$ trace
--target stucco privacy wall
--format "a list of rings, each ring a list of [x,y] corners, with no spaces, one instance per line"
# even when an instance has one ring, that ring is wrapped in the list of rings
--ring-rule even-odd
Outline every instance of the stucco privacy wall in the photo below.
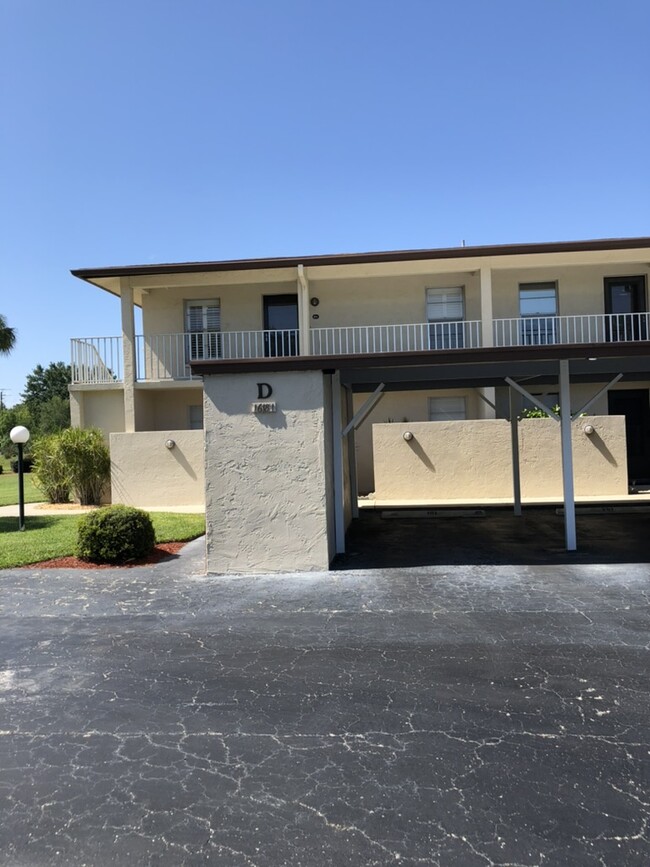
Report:
[[[71,403],[71,426],[85,428],[96,427],[103,431],[107,441],[110,433],[114,431],[123,431],[125,426],[124,417],[124,393],[122,388],[112,388],[108,390],[75,390],[70,393]]]
[[[429,417],[429,397],[464,397],[467,416],[471,418],[479,415],[481,402],[476,389],[450,389],[448,390],[417,390],[386,392],[375,407],[358,428],[355,435],[358,487],[360,494],[367,494],[375,489],[373,469],[372,430],[375,424],[394,422],[427,422]],[[354,394],[354,411],[358,411],[370,395],[365,393]]]
[[[472,501],[491,498],[512,498],[512,466],[509,421],[496,419],[464,421],[379,424],[373,426],[375,497],[380,500],[417,500],[435,502],[443,499]],[[618,416],[591,416],[577,419],[572,426],[575,490],[576,496],[603,495],[623,495],[627,493],[627,467],[624,417]],[[519,424],[521,486],[522,498],[562,497],[562,474],[559,424],[551,419],[524,419]],[[588,437],[583,430],[586,423],[593,425],[595,433]],[[404,440],[403,435],[408,430],[414,435],[410,443]]]
[[[205,478],[204,471],[204,435],[202,430],[169,430],[153,432],[115,433],[110,434],[112,499],[114,503],[122,503],[139,507],[152,507],[201,506],[204,501]],[[176,445],[171,449],[166,447],[166,440],[173,440]]]
[[[206,436],[207,569],[214,573],[230,573],[325,570],[329,567],[328,530],[328,498],[331,494],[331,474],[326,471],[325,442],[325,390],[323,374],[319,371],[281,372],[205,376],[204,383],[204,413]],[[273,390],[269,400],[276,403],[277,411],[259,414],[252,411],[252,405],[258,398],[259,381],[267,382]]]

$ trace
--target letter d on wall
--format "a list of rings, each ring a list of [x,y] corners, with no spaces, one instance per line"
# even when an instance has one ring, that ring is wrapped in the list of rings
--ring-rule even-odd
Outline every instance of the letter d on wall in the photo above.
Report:
[[[257,383],[258,392],[257,399],[262,400],[268,399],[272,394],[273,390],[270,384],[266,383]]]

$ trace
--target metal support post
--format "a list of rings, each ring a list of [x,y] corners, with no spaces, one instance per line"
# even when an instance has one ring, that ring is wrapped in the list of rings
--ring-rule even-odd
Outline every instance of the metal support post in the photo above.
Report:
[[[509,388],[509,409],[510,415],[511,437],[512,470],[513,476],[513,492],[514,512],[515,516],[522,516],[521,492],[520,469],[519,441],[518,438],[518,419],[514,388]]]
[[[571,407],[570,402],[570,386],[569,361],[565,359],[559,361],[560,373],[559,381],[560,391],[560,418],[562,457],[563,485],[566,547],[568,551],[575,551],[577,547],[574,486],[573,471]]]

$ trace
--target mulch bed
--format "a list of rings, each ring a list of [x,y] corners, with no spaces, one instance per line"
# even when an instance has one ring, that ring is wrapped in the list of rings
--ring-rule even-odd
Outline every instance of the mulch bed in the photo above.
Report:
[[[67,568],[77,568],[87,570],[118,568],[129,568],[146,565],[152,565],[176,555],[186,543],[182,542],[158,543],[149,556],[143,559],[126,563],[118,567],[111,564],[96,564],[85,561],[73,556],[58,558],[34,563],[21,567],[26,569]]]

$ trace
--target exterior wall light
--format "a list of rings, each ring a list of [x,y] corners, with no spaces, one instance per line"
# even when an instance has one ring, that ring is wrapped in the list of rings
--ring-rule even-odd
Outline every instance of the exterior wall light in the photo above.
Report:
[[[171,449],[175,448],[176,444],[174,440],[172,439],[166,439],[165,444],[166,448],[171,450]]]
[[[584,433],[588,436],[592,436],[595,432],[595,430],[594,426],[590,424],[586,424],[583,428]]]
[[[403,434],[403,438],[406,442],[410,442],[414,437],[412,432],[406,430]]]
[[[11,429],[10,434],[10,438],[13,443],[17,445],[18,451],[18,467],[19,499],[19,530],[23,531],[25,527],[24,502],[24,482],[23,459],[23,446],[30,440],[30,432],[26,427],[19,425]]]

